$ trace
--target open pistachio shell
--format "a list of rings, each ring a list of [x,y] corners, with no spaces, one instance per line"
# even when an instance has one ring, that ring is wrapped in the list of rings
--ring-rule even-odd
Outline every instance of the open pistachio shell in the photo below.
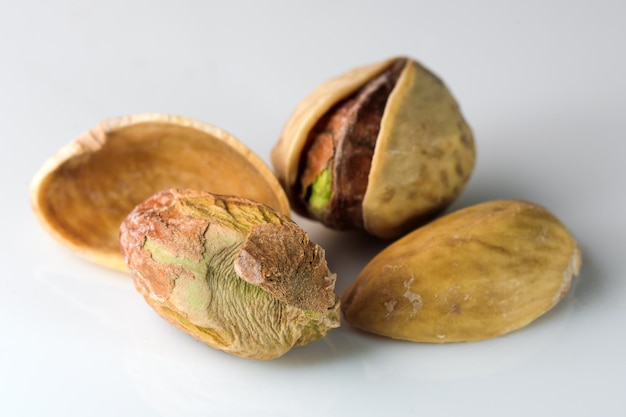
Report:
[[[415,61],[408,58],[395,58],[358,68],[321,85],[299,104],[285,126],[281,137],[272,152],[272,164],[291,201],[293,209],[303,215],[320,220],[327,226],[340,229],[357,227],[382,238],[394,238],[406,233],[429,220],[449,206],[460,193],[469,179],[475,163],[475,146],[472,132],[463,117],[455,98],[439,78]],[[320,174],[311,189],[301,180],[311,162],[319,164],[319,158],[329,159],[328,169]],[[330,135],[337,144],[334,150],[329,150],[329,145],[317,145],[318,152],[326,156],[311,156],[313,143],[319,135]],[[318,184],[327,188],[315,202],[305,201]],[[375,138],[364,139],[369,135]]]
[[[119,226],[135,206],[157,191],[175,187],[202,190],[218,193],[239,195],[265,204],[286,215],[290,213],[288,200],[275,176],[267,165],[247,147],[225,131],[211,125],[179,116],[160,114],[139,114],[105,120],[64,146],[43,165],[32,180],[30,194],[32,208],[41,225],[58,241],[75,252],[94,262],[118,270],[126,271],[119,244]]]
[[[528,202],[513,200],[495,200],[462,209],[437,219],[391,244],[370,261],[342,296],[342,309],[345,320],[357,328],[388,337],[410,341],[439,343],[483,340],[521,329],[551,309],[565,296],[581,266],[581,255],[575,239],[561,221],[543,207]]]

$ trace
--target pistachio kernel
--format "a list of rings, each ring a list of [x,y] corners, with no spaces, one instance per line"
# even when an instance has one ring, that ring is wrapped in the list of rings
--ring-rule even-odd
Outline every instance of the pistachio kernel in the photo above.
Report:
[[[328,226],[339,229],[363,227],[362,203],[367,187],[369,173],[384,110],[389,96],[406,64],[406,59],[400,59],[353,94],[338,103],[319,120],[309,134],[303,153],[303,160],[300,166],[300,180],[298,192],[303,203],[312,214]],[[320,192],[320,182],[325,186]],[[320,194],[326,198],[320,199]]]
[[[206,192],[173,189],[157,193],[135,208],[121,225],[120,240],[125,259],[137,289],[155,311],[172,324],[210,346],[241,357],[268,359],[279,357],[295,346],[302,345],[321,338],[331,329],[339,326],[339,300],[334,291],[335,277],[328,269],[323,249],[309,240],[305,232],[287,217],[265,205],[240,197],[217,195]]]

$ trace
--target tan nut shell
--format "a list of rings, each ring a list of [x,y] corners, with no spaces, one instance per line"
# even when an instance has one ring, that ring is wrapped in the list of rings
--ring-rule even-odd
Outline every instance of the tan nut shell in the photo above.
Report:
[[[127,270],[119,248],[119,226],[136,205],[158,191],[171,188],[190,188],[224,194],[234,194],[266,204],[286,215],[290,214],[289,203],[279,183],[267,165],[248,148],[231,135],[214,126],[179,116],[162,114],[137,114],[103,121],[62,148],[43,165],[32,180],[30,194],[32,208],[41,225],[60,243],[93,262],[122,271]]]
[[[393,238],[408,232],[448,206],[460,193],[469,179],[475,163],[475,146],[472,132],[463,117],[455,99],[441,80],[414,60],[409,60],[387,102],[376,144],[363,205],[364,228],[369,233],[384,238]],[[400,57],[378,63],[357,68],[319,86],[299,104],[285,126],[281,137],[272,152],[271,162],[290,199],[299,198],[291,193],[298,178],[299,162],[309,134],[314,125],[331,107],[354,92],[390,66]]]
[[[342,296],[342,308],[346,321],[358,328],[392,338],[422,342],[440,342],[473,341],[490,338],[522,328],[554,307],[569,290],[572,278],[580,270],[581,258],[575,240],[562,223],[544,208],[527,202],[503,200],[488,202],[460,210],[436,220],[393,243],[371,260]]]

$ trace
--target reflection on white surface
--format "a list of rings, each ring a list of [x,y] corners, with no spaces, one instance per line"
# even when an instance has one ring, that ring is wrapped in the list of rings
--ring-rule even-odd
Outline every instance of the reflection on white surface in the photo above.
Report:
[[[260,361],[235,357],[208,347],[172,327],[155,314],[134,290],[128,277],[101,271],[87,278],[58,271],[34,269],[35,279],[79,315],[87,315],[89,320],[110,330],[113,340],[108,341],[111,347],[124,361],[129,379],[146,405],[162,416],[194,415],[200,410],[223,415],[234,410],[240,415],[269,416],[306,416],[333,415],[342,409],[348,410],[345,400],[348,395],[358,400],[362,391],[391,389],[387,396],[411,395],[409,386],[429,386],[440,381],[468,380],[487,377],[525,366],[558,339],[562,329],[568,325],[574,301],[571,294],[552,311],[525,329],[505,336],[484,342],[435,345],[395,341],[354,331],[345,323],[322,340],[294,349],[281,358],[270,361]],[[384,408],[374,397],[359,399],[383,412]],[[405,405],[412,402],[407,396]]]
[[[379,341],[380,349],[373,349],[367,357],[365,364],[368,375],[375,378],[390,377],[407,377],[407,369],[415,370],[409,375],[412,380],[450,380],[466,378],[486,377],[522,366],[532,359],[558,338],[562,327],[567,325],[572,307],[570,302],[564,301],[550,317],[544,317],[525,328],[513,333],[489,340],[470,343],[436,344],[394,343],[384,340]]]
[[[163,331],[153,339],[158,346],[139,343],[129,356],[128,368],[135,383],[144,400],[165,416],[191,415],[198,410],[209,410],[213,412],[225,412],[237,410],[247,415],[272,415],[285,416],[302,415],[302,409],[305,405],[307,415],[328,415],[341,392],[340,379],[327,374],[329,368],[306,360],[302,363],[283,364],[274,362],[270,365],[228,356],[221,352],[207,350],[206,346],[179,340],[176,334],[171,344],[163,340]],[[318,353],[323,355],[329,353],[329,345],[322,343]],[[311,394],[313,388],[318,401],[312,401]]]
[[[238,358],[210,348],[196,341],[168,324],[154,313],[134,291],[128,277],[91,277],[85,279],[55,271],[36,269],[34,275],[37,281],[48,288],[62,301],[73,307],[77,314],[89,314],[91,320],[113,330],[117,340],[111,342],[124,359],[130,378],[146,404],[165,416],[189,415],[196,410],[226,411],[235,408],[251,415],[294,415],[301,412],[304,404],[311,414],[326,414],[340,392],[340,379],[323,374],[335,368],[327,366],[338,361],[337,349],[328,338],[308,346],[302,347],[278,360],[267,362]],[[308,404],[312,387],[323,400]]]

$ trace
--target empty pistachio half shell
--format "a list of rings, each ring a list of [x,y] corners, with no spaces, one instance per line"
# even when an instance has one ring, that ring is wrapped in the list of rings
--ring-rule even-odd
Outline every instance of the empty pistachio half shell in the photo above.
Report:
[[[119,246],[119,226],[135,206],[156,192],[174,187],[187,188],[239,195],[266,204],[289,216],[290,212],[288,200],[275,176],[263,161],[234,137],[217,127],[184,117],[162,114],[139,114],[104,120],[63,147],[43,165],[32,180],[30,194],[32,208],[41,225],[60,243],[90,260],[114,269],[126,270]]]
[[[293,347],[321,338],[331,329],[339,326],[339,299],[334,291],[335,277],[328,269],[323,249],[309,240],[305,232],[287,217],[264,205],[240,197],[215,195],[205,192],[186,190],[168,190],[156,194],[137,206],[121,225],[120,240],[122,249],[136,287],[150,305],[167,321],[210,346],[238,356],[261,359],[271,359],[281,356]]]
[[[475,147],[472,132],[463,117],[455,99],[441,80],[414,60],[401,57],[354,69],[319,86],[299,104],[285,126],[281,137],[272,152],[272,161],[279,179],[285,188],[295,211],[335,229],[359,228],[381,238],[395,238],[430,220],[448,206],[461,192],[470,177],[475,161]]]
[[[487,202],[459,210],[436,220],[394,242],[371,260],[342,296],[342,308],[345,320],[357,328],[392,338],[412,341],[437,343],[482,340],[511,332],[527,325],[554,307],[569,290],[573,278],[578,272],[581,265],[581,255],[573,236],[557,218],[543,207],[523,201],[502,200]]]

